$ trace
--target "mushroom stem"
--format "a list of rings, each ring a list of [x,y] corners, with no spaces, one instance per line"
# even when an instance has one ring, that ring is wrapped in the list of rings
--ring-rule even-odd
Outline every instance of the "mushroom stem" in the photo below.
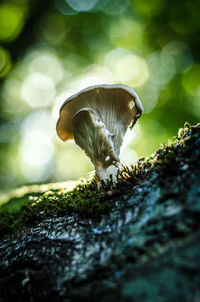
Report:
[[[118,168],[117,166],[113,164],[113,165],[108,166],[107,168],[99,167],[95,167],[96,174],[99,181],[103,181],[105,182],[109,180],[110,180],[114,183],[118,182],[117,181]]]

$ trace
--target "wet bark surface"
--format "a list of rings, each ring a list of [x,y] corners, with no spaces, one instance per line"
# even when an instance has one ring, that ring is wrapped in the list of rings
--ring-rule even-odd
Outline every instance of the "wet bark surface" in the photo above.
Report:
[[[149,172],[147,176],[136,184],[128,184],[129,190],[116,201],[109,214],[93,218],[71,213],[65,216],[54,215],[25,230],[20,230],[14,239],[2,239],[0,246],[0,301],[46,301],[50,299],[54,301],[170,301],[200,301],[200,226],[200,127],[196,126],[187,136],[184,142],[177,143],[172,152],[165,149],[164,159]]]

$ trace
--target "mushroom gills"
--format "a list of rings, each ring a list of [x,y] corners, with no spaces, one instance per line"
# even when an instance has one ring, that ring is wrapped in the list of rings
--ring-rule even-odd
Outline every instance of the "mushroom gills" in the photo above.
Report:
[[[115,151],[114,145],[114,141],[115,135],[108,130],[105,125],[98,117],[92,109],[88,108],[83,108],[74,115],[73,120],[73,129],[74,137],[76,144],[80,146],[90,158],[95,167],[96,173],[98,178],[105,181],[111,177],[113,182],[117,181],[116,180],[117,172],[117,166],[119,162],[119,158]]]

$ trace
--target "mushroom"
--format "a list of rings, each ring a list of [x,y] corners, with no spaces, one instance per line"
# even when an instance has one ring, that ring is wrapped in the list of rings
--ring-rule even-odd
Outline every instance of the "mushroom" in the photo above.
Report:
[[[97,85],[86,88],[68,98],[62,106],[60,110],[60,116],[57,125],[57,132],[59,137],[64,141],[74,138],[76,144],[80,146],[90,158],[95,167],[96,175],[99,181],[105,181],[111,177],[114,183],[117,179],[117,173],[120,163],[119,157],[121,144],[122,144],[123,138],[128,127],[132,129],[139,117],[142,115],[143,107],[135,91],[129,87],[124,85],[110,85],[104,84],[102,85]]]

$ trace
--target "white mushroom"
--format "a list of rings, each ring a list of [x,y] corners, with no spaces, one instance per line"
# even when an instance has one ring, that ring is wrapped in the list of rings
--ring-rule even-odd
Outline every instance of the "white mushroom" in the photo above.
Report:
[[[99,180],[106,180],[110,178],[110,176],[115,183],[118,169],[120,149],[124,135],[129,125],[131,130],[138,118],[142,115],[143,109],[142,105],[137,95],[134,90],[124,85],[103,85],[91,86],[83,90],[67,99],[61,108],[60,113],[60,117],[57,123],[57,132],[59,137],[64,141],[74,138],[77,145],[81,147],[90,158],[95,167],[96,173]]]

